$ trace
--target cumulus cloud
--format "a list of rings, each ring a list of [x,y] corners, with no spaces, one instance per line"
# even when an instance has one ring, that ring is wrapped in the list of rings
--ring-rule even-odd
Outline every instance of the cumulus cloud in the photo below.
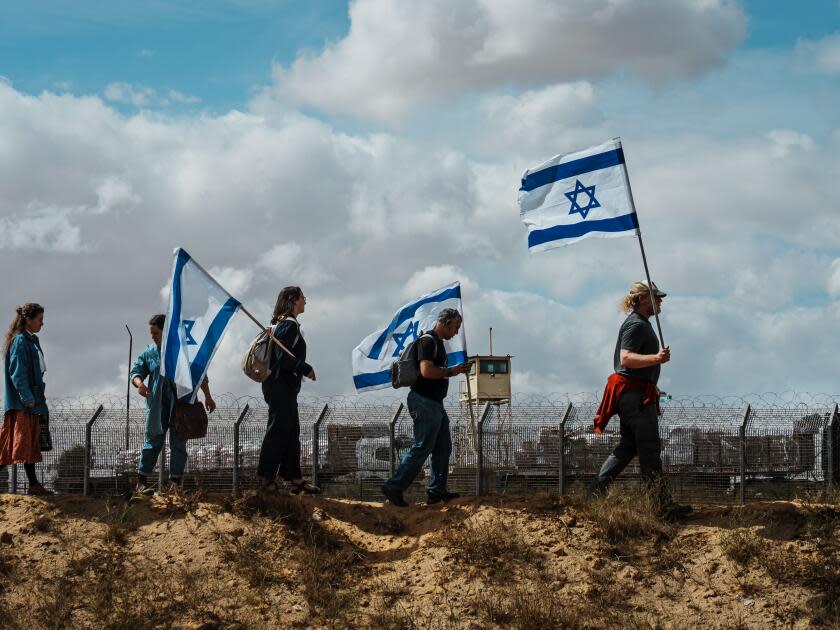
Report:
[[[801,60],[807,68],[828,74],[840,74],[840,31],[818,40],[801,39],[797,44],[797,50]]]
[[[715,0],[647,0],[643,1],[577,0],[560,3],[547,0],[471,0],[455,3],[438,0],[419,2],[381,0],[357,0],[350,5],[350,32],[342,39],[327,46],[319,54],[302,53],[290,67],[274,66],[276,92],[280,97],[326,109],[392,121],[420,103],[445,96],[497,85],[539,85],[548,82],[568,82],[625,70],[653,83],[695,76],[722,64],[732,49],[742,41],[745,31],[745,16],[736,4]]]
[[[183,246],[262,320],[267,320],[280,287],[301,284],[309,301],[302,319],[318,381],[304,385],[307,393],[330,394],[351,392],[350,351],[407,300],[456,279],[462,280],[468,340],[472,351],[485,351],[488,327],[494,327],[494,350],[514,355],[514,384],[519,392],[598,391],[611,368],[615,335],[622,318],[616,302],[629,283],[642,273],[635,239],[593,240],[530,257],[514,199],[522,170],[568,145],[601,139],[605,124],[593,107],[609,88],[584,79],[541,86],[521,93],[492,91],[477,98],[481,137],[498,136],[480,156],[422,133],[350,132],[282,106],[267,111],[265,98],[244,111],[171,117],[142,111],[127,116],[99,98],[45,93],[33,97],[0,83],[0,263],[5,271],[0,316],[25,298],[47,304],[49,321],[42,337],[51,365],[49,393],[55,395],[125,386],[115,375],[125,368],[126,323],[145,340],[148,316],[165,308],[173,247]],[[805,134],[792,120],[789,127],[717,136],[677,131],[636,133],[625,144],[654,279],[669,292],[662,322],[674,355],[662,378],[671,393],[736,392],[789,389],[831,390],[837,346],[831,342],[840,316],[840,230],[834,211],[840,135]],[[258,394],[258,388],[241,375],[238,360],[257,327],[238,316],[210,371],[214,390]],[[561,138],[541,145],[535,127],[562,119]],[[504,133],[504,121],[522,138],[534,135],[533,143],[516,143]]]
[[[130,105],[138,108],[165,107],[173,103],[180,104],[193,104],[201,102],[200,98],[185,94],[177,90],[171,89],[164,96],[155,89],[148,86],[132,84],[124,82],[115,82],[107,85],[103,93],[106,100],[115,103]]]
[[[23,250],[67,254],[79,253],[84,250],[80,228],[70,222],[67,211],[56,208],[43,208],[23,215],[0,217],[0,250]]]

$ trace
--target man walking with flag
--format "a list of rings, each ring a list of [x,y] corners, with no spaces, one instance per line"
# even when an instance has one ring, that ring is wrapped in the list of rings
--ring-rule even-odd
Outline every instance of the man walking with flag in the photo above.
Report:
[[[658,427],[659,395],[657,384],[661,365],[670,359],[670,350],[664,343],[658,312],[664,294],[652,284],[621,140],[615,139],[577,152],[558,155],[523,174],[518,198],[521,218],[527,227],[529,252],[538,252],[570,244],[589,237],[637,236],[646,279],[632,285],[622,305],[629,315],[620,329],[614,360],[615,373],[609,378],[595,421],[595,432],[602,432],[610,417],[617,413],[621,419],[621,441],[602,467],[593,484],[593,492],[604,490],[638,453],[643,479],[650,483],[659,482],[662,472]],[[666,512],[672,515],[691,509],[671,504],[663,485],[660,494]],[[649,320],[655,318],[658,338]]]
[[[448,416],[443,404],[448,391],[448,379],[453,376],[466,373],[469,369],[469,363],[447,368],[447,354],[443,342],[457,336],[462,324],[462,317],[458,311],[452,308],[445,308],[439,312],[433,329],[422,334],[418,340],[419,377],[407,397],[407,406],[414,423],[414,442],[404,457],[394,476],[384,483],[381,490],[389,502],[398,507],[408,507],[403,494],[417,476],[427,458],[431,455],[431,472],[427,495],[427,505],[458,498],[458,494],[447,490],[448,469],[452,446]]]
[[[662,299],[667,295],[653,284],[649,285],[645,282],[635,282],[621,302],[624,310],[629,313],[620,328],[614,354],[614,372],[609,378],[595,420],[595,433],[602,433],[613,415],[618,414],[620,419],[620,442],[601,468],[592,485],[592,492],[602,492],[638,454],[642,479],[650,485],[661,483],[662,469],[658,423],[659,407],[659,391],[657,385],[662,365],[670,360],[670,350],[667,346],[660,349],[659,341],[649,321],[650,317],[661,309]],[[649,298],[652,291],[654,302]]]

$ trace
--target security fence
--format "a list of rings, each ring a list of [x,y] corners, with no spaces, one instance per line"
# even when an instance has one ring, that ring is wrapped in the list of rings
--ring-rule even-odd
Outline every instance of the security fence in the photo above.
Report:
[[[736,398],[697,397],[663,401],[659,425],[663,466],[673,495],[685,501],[733,502],[798,496],[833,486],[840,466],[840,413],[834,396],[799,395],[785,397],[770,395]],[[584,492],[619,439],[619,418],[614,418],[603,434],[592,430],[598,396],[579,394],[546,398],[516,397],[509,403],[470,407],[456,402],[447,403],[452,443],[448,487],[463,494],[486,495],[537,491]],[[379,487],[396,469],[414,439],[412,420],[402,400],[339,398],[300,400],[301,472],[333,497],[381,499]],[[127,493],[133,488],[144,438],[145,407],[132,407],[127,413],[124,399],[106,396],[86,399],[50,401],[50,425],[54,447],[36,468],[41,481],[56,492],[104,495]],[[269,412],[262,400],[222,395],[211,417],[206,438],[189,441],[185,486],[233,494],[256,486],[256,467]],[[0,472],[0,491],[25,492],[28,485],[21,465]],[[620,483],[639,482],[638,464],[634,461],[620,477]],[[423,474],[406,494],[411,500],[423,495]],[[166,447],[156,468],[161,485],[166,481]]]

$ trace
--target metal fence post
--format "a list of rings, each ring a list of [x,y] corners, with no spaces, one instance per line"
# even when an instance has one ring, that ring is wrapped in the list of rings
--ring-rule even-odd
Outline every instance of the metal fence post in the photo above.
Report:
[[[91,418],[86,424],[85,435],[83,486],[83,496],[88,496],[89,494],[91,459],[92,426],[103,411],[103,405],[100,404]]]
[[[484,472],[483,434],[484,424],[490,412],[490,403],[485,403],[477,427],[477,437],[476,442],[477,452],[476,475],[476,496],[480,496],[484,494],[483,482]]]
[[[329,408],[328,404],[325,403],[316,421],[313,425],[312,432],[312,484],[316,486],[318,485],[318,471],[320,464],[320,442],[319,438],[320,434],[320,428],[321,424],[328,412]]]
[[[750,417],[751,411],[751,406],[747,405],[739,430],[739,467],[740,477],[739,498],[741,506],[745,504],[746,465],[746,427]]]
[[[834,447],[835,433],[837,429],[837,424],[840,414],[840,406],[836,403],[827,428],[826,444],[827,450],[827,461],[826,482],[829,489],[833,488],[834,482]]]
[[[401,402],[389,423],[389,467],[390,477],[394,477],[396,470],[396,459],[395,436],[395,427],[403,410],[404,406]]]
[[[565,494],[565,459],[564,455],[565,443],[565,427],[568,420],[571,416],[573,408],[573,404],[569,401],[561,418],[558,443],[559,449],[559,476],[558,489],[561,496]]]
[[[240,456],[239,450],[240,436],[240,425],[250,411],[249,405],[247,403],[233,425],[233,455],[232,488],[232,492],[234,496],[238,494],[239,486],[239,470],[240,466],[239,462]]]

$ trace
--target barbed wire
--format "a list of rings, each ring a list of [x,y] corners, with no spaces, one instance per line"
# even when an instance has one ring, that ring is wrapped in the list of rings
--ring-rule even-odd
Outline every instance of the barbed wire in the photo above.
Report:
[[[674,409],[720,409],[744,408],[748,405],[755,409],[802,410],[810,409],[821,410],[840,404],[840,394],[834,394],[789,391],[726,395],[680,395],[661,400],[663,408]],[[362,394],[322,396],[304,395],[299,398],[299,406],[315,408],[325,405],[344,410],[370,411],[392,408],[405,401],[405,396],[398,394],[379,394],[374,397]],[[100,405],[112,412],[126,408],[125,394],[107,393],[87,394],[70,397],[49,398],[48,403],[51,413],[87,412],[95,409]],[[546,408],[562,408],[569,402],[576,406],[590,407],[599,405],[601,392],[575,392],[577,393],[515,394],[510,401],[511,407]],[[265,401],[258,397],[225,392],[214,396],[218,409],[241,410],[247,405],[252,409],[262,409],[267,407]],[[145,409],[145,403],[135,395],[129,401],[132,410]],[[460,402],[454,395],[445,400],[447,407],[458,407]]]

